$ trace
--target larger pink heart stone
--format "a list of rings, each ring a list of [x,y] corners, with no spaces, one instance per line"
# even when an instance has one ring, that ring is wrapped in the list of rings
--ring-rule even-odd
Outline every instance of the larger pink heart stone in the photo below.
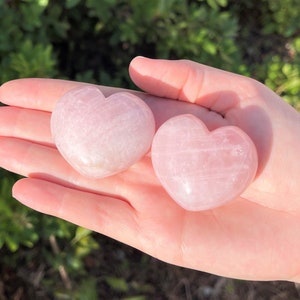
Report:
[[[57,103],[52,114],[51,121],[51,128],[53,137],[57,148],[70,165],[80,173],[89,177],[100,178],[112,175],[125,170],[144,156],[150,149],[155,129],[155,121],[151,110],[140,98],[129,93],[123,92],[114,94],[106,98],[98,88],[90,86],[86,86],[72,90],[64,95]]]
[[[181,206],[187,210],[193,211],[204,210],[214,208],[236,198],[246,189],[253,179],[256,173],[257,167],[257,154],[256,149],[251,139],[243,131],[236,127],[232,126],[222,127],[210,132],[204,124],[197,118],[191,115],[182,115],[170,119],[160,127],[154,138],[152,146],[152,160],[154,169],[157,176],[166,190],[175,201]]]

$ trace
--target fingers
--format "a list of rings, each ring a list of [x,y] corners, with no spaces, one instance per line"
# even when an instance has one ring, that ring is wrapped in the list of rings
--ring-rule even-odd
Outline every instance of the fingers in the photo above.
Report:
[[[5,104],[9,105],[22,107],[27,108],[31,108],[39,110],[51,111],[55,103],[59,98],[63,94],[70,89],[78,86],[78,83],[73,82],[69,81],[49,79],[22,79],[20,80],[13,80],[3,84],[0,88],[0,101]]]
[[[80,191],[65,187],[46,181],[29,178],[18,180],[13,189],[13,196],[22,203],[40,212],[58,217],[78,225],[106,235],[150,254],[174,263],[179,263],[174,259],[178,256],[177,252],[179,248],[178,243],[177,229],[180,225],[176,224],[172,226],[171,211],[167,211],[159,210],[159,203],[158,209],[151,212],[147,211],[143,213],[138,211],[127,202],[120,198],[107,196]],[[167,223],[170,223],[171,227],[169,229]]]
[[[140,57],[136,57],[131,63],[129,69],[130,75],[133,81],[142,89],[147,92],[156,96],[176,99],[198,104],[225,115],[227,111],[238,106],[244,107],[252,103],[261,89],[261,85],[257,82],[251,79],[235,74],[227,72],[190,61],[184,60],[171,61],[169,60],[157,60]]]
[[[146,157],[135,164],[126,171],[113,176],[101,179],[90,178],[83,176],[74,170],[63,158],[55,148],[20,139],[8,137],[0,137],[0,167],[21,175],[27,177],[42,179],[68,187],[80,190],[109,195],[117,195],[125,199],[130,199],[133,203],[141,200],[142,194],[147,192],[147,189],[152,190],[157,186],[161,188],[155,176],[151,166],[150,158]],[[137,182],[141,183],[139,185],[135,184]]]
[[[287,279],[299,272],[299,243],[295,236],[299,236],[299,222],[297,218],[274,211],[245,202],[240,202],[233,206],[209,212],[197,213],[187,213],[183,216],[179,215],[172,216],[172,212],[156,209],[151,215],[146,211],[142,213],[137,212],[132,206],[122,199],[74,190],[42,180],[32,179],[22,179],[16,183],[13,189],[13,196],[25,205],[43,213],[49,214],[106,235],[143,251],[164,261],[183,266],[225,276],[253,280],[254,278],[262,280]],[[286,247],[290,244],[289,254],[286,258]]]
[[[243,106],[259,99],[257,94],[261,92],[261,86],[255,81],[248,78],[213,68],[189,61],[180,61],[152,60],[140,57],[138,57],[131,62],[129,70],[132,79],[139,87],[156,96],[196,103],[222,114],[226,113],[228,110],[241,104]],[[82,83],[63,80],[47,79],[38,79],[22,79],[10,81],[4,84],[0,88],[0,101],[8,105],[30,108],[39,110],[52,111],[55,103],[61,96],[69,90],[88,83]],[[107,96],[111,94],[123,90],[121,89],[99,86],[103,93]],[[143,99],[146,95],[139,94]]]
[[[41,212],[61,218],[78,225],[108,235],[125,243],[130,244],[135,243],[132,237],[137,235],[137,228],[135,210],[125,201],[112,197],[70,189],[53,183],[41,180],[28,178],[18,181],[13,188],[13,196],[23,204]],[[139,247],[136,243],[134,246]]]
[[[46,79],[34,79],[22,79],[10,81],[4,84],[0,88],[0,101],[8,105],[32,109],[40,111],[44,111],[51,112],[53,109],[56,102],[60,97],[71,89],[89,84],[62,80]],[[179,114],[183,114],[190,113],[201,119],[210,129],[213,129],[227,124],[227,121],[215,113],[197,105],[193,105],[182,102],[174,101],[166,101],[163,99],[136,91],[130,91],[145,101],[152,110],[158,127],[168,119]],[[106,97],[117,92],[124,91],[124,89],[113,88],[102,86],[98,86]],[[11,120],[20,119],[19,112],[18,110],[10,111]],[[3,131],[5,127],[10,127],[8,132],[12,133],[12,127],[7,124],[4,121],[0,123],[3,125]],[[2,111],[2,115],[7,114],[8,110],[6,111]],[[15,116],[11,116],[14,112]],[[31,132],[35,133],[35,129]],[[42,124],[40,122],[36,124]],[[9,135],[5,133],[4,135]],[[39,125],[36,128],[37,130]]]
[[[53,147],[53,140],[51,135],[50,124],[50,114],[47,112],[25,109],[14,107],[5,106],[0,108],[0,136],[14,137],[36,142],[36,143],[48,145]]]
[[[55,148],[45,146],[21,139],[6,137],[0,137],[0,166],[12,172],[17,173],[23,176],[31,176],[35,174],[40,174],[40,176],[47,176],[51,177],[70,182],[75,181],[75,175],[72,174],[73,171],[59,154]]]
[[[265,87],[252,79],[199,64],[195,62],[184,60],[175,61],[165,60],[155,60],[142,57],[137,57],[131,62],[129,70],[132,80],[142,89],[157,96],[181,100],[185,102],[194,103],[199,106],[203,106],[221,116],[226,120],[228,124],[236,126],[242,129],[253,141],[257,149],[259,161],[258,172],[259,174],[267,163],[271,148],[272,141],[271,114],[265,99],[274,100],[274,95],[267,97],[266,93],[273,93]]]
[[[33,177],[48,180],[66,186],[91,191],[101,191],[102,193],[113,194],[118,183],[116,177],[111,177],[105,180],[100,181],[82,176],[73,169],[62,157],[55,148],[37,144],[24,140],[12,138],[0,137],[0,167],[27,177]],[[119,188],[120,193],[122,191],[120,183]]]
[[[52,111],[55,104],[58,99],[64,94],[68,91],[79,86],[88,85],[87,83],[76,82],[72,81],[62,80],[50,79],[28,78],[30,79],[23,79],[13,80],[3,84],[0,88],[0,102],[9,105],[40,110],[48,111]],[[122,89],[113,88],[109,87],[99,86],[103,93],[107,96]]]

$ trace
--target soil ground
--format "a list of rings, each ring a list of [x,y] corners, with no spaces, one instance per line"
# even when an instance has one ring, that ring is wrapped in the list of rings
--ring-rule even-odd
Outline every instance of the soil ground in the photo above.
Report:
[[[85,272],[95,280],[98,299],[109,299],[144,300],[149,299],[162,300],[166,299],[175,300],[241,300],[293,300],[300,299],[300,290],[294,283],[286,282],[260,282],[235,280],[212,275],[167,264],[104,236],[94,234],[100,245],[100,249],[94,251],[84,259]],[[58,290],[67,290],[58,271],[54,271],[52,266],[46,266],[41,254],[42,250],[38,248],[43,246],[38,244],[34,249],[23,249],[18,251],[18,260],[15,264],[17,268],[5,267],[0,267],[0,300],[40,300],[63,299],[76,299],[71,297],[65,298],[58,297]],[[82,277],[73,278],[72,274],[67,274],[73,288],[81,284]],[[58,282],[56,292],[47,285],[49,280]],[[24,263],[26,255],[32,256],[32,263]],[[0,254],[8,257],[8,253],[1,253],[6,250],[1,250]]]

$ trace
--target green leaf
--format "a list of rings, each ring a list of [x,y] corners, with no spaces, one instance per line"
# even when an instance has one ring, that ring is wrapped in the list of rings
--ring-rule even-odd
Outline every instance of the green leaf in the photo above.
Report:
[[[52,46],[39,44],[34,45],[31,40],[25,40],[21,45],[19,52],[11,53],[10,56],[11,63],[10,65],[11,69],[15,71],[18,77],[52,77],[55,73],[54,69],[56,62],[52,54]]]
[[[227,0],[206,0],[209,6],[215,10],[217,10],[220,8],[218,7],[223,7],[227,5]]]
[[[69,9],[73,8],[78,5],[81,0],[66,0],[66,8]]]
[[[85,238],[91,234],[92,232],[92,231],[83,227],[78,226],[76,229],[75,237],[73,238],[72,243],[73,244],[74,244],[78,242],[84,238]]]
[[[144,300],[148,299],[144,296],[131,296],[133,297],[127,297],[121,299],[123,300]]]
[[[92,278],[88,278],[88,279],[83,280],[77,292],[76,293],[76,300],[96,300],[98,299],[97,290],[97,284],[96,279]]]
[[[217,0],[218,5],[222,7],[226,7],[228,4],[228,0]]]
[[[49,0],[37,0],[39,6],[45,7],[48,6]]]
[[[207,52],[212,55],[215,55],[217,52],[217,47],[215,43],[211,42],[208,40],[206,41],[205,41],[203,45],[203,49]]]
[[[120,292],[127,292],[129,289],[129,287],[125,279],[116,277],[108,276],[106,276],[105,279],[106,283],[114,290]]]

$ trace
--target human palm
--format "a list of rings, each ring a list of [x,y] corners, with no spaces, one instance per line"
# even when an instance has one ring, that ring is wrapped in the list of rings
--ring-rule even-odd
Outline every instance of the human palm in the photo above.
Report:
[[[254,181],[239,198],[219,208],[200,212],[189,212],[178,206],[165,191],[154,174],[149,154],[125,172],[103,179],[92,179],[81,176],[68,165],[56,149],[50,133],[50,117],[54,104],[65,92],[84,83],[46,79],[26,79],[9,82],[0,88],[0,100],[10,106],[0,108],[0,166],[11,171],[29,177],[16,182],[12,193],[19,201],[41,212],[56,216],[106,235],[137,248],[166,262],[229,277],[260,280],[278,279],[300,281],[300,187],[298,183],[300,174],[299,149],[300,115],[266,87],[253,80],[188,61],[170,61],[135,58],[130,67],[131,77],[136,84],[149,94],[138,93],[153,110],[158,126],[172,116],[184,113],[192,113],[201,119],[211,130],[226,125],[238,126],[250,136],[257,148],[259,163],[258,172]],[[100,87],[106,96],[120,90],[108,87]]]

